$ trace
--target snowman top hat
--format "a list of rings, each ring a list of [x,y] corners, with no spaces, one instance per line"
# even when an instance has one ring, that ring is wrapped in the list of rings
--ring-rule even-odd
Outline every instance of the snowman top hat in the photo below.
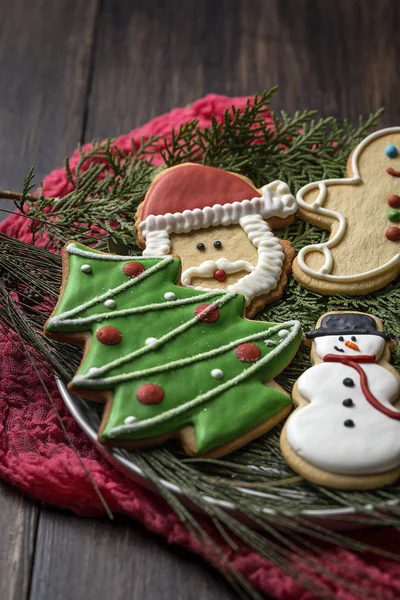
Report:
[[[369,315],[349,312],[347,313],[334,313],[324,316],[320,323],[320,327],[306,333],[306,339],[313,339],[317,337],[335,335],[352,335],[356,334],[361,335],[376,335],[384,338],[389,341],[392,337],[387,333],[382,331],[378,331],[376,321]]]

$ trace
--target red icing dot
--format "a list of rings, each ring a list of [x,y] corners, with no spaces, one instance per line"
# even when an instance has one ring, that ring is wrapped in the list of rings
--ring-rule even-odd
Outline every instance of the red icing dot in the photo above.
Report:
[[[195,307],[195,314],[198,319],[206,323],[213,323],[219,319],[219,312],[216,308],[212,308],[214,305],[207,304],[203,304]],[[210,307],[208,311],[204,310]]]
[[[220,282],[224,282],[226,279],[226,273],[224,270],[220,269],[219,269],[215,271],[213,275],[216,280]]]
[[[124,274],[131,278],[134,278],[138,276],[145,270],[142,264],[138,262],[134,261],[133,261],[125,264],[124,263],[123,270]]]
[[[103,344],[108,345],[115,345],[120,342],[122,338],[122,334],[118,329],[111,326],[104,326],[98,330],[96,336],[99,341]]]
[[[148,383],[149,384],[144,384],[139,387],[136,393],[137,400],[143,404],[156,404],[161,403],[164,397],[164,391],[159,385]]]
[[[386,236],[388,240],[393,241],[400,241],[400,227],[390,227],[390,228],[386,230]]]
[[[388,203],[390,207],[395,208],[400,208],[400,196],[395,194],[392,194],[388,199]]]
[[[257,345],[250,343],[245,343],[238,346],[235,351],[237,357],[240,361],[245,362],[254,362],[258,360],[261,355],[261,350]]]

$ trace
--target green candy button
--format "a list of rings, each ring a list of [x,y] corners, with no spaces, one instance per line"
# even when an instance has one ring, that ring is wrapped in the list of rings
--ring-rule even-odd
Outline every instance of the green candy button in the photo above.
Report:
[[[400,211],[395,209],[393,209],[388,212],[387,217],[391,222],[399,222],[400,220]]]

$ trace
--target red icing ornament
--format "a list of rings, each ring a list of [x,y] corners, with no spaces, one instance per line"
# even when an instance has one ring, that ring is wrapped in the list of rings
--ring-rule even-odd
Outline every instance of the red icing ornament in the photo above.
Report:
[[[256,345],[251,343],[245,343],[238,346],[235,351],[237,357],[240,361],[245,362],[254,362],[258,360],[261,356],[261,352],[260,348]]]
[[[161,386],[154,384],[148,383],[140,386],[137,391],[136,394],[137,399],[140,403],[148,405],[157,404],[161,403],[164,397],[164,391]]]
[[[114,345],[118,344],[121,340],[122,336],[121,332],[116,328],[111,326],[104,326],[97,331],[96,336],[99,342],[105,345]]]
[[[388,240],[393,241],[400,241],[400,227],[391,227],[387,229],[385,234]]]
[[[203,304],[196,307],[194,312],[197,318],[201,321],[208,323],[212,323],[218,320],[220,315],[219,316],[219,311],[210,304]],[[207,307],[210,309],[206,311]]]
[[[388,199],[388,203],[391,208],[400,208],[400,196],[395,194],[392,194]]]
[[[261,196],[260,192],[247,181],[232,173],[208,166],[192,164],[186,164],[167,171],[158,178],[151,187],[144,201],[142,220],[146,219],[149,215],[162,215],[167,212],[174,213],[197,208],[202,209],[207,206],[218,204],[222,205],[235,202],[239,202]],[[168,204],[164,201],[168,197]]]
[[[123,270],[124,274],[131,278],[134,278],[138,276],[145,270],[142,264],[138,262],[134,261],[133,261],[125,264],[124,263]]]
[[[216,280],[220,282],[224,282],[226,279],[227,274],[226,273],[223,269],[219,269],[214,272],[213,276]]]

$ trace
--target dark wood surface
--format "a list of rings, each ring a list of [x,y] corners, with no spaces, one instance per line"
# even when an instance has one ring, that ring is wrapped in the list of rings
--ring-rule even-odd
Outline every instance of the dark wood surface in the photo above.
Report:
[[[39,179],[54,168],[60,166],[79,141],[120,134],[177,105],[184,105],[209,92],[231,95],[251,94],[279,83],[280,91],[273,107],[292,111],[303,108],[316,108],[322,113],[357,119],[358,115],[386,105],[383,124],[399,124],[400,29],[400,3],[396,0],[204,0],[35,0],[0,1],[0,175],[2,187],[18,190],[30,166],[35,165]],[[179,600],[227,599],[236,597],[219,575],[197,558],[169,546],[136,523],[120,518],[114,523],[75,516],[40,506],[0,483],[0,600],[95,600],[99,598]]]

